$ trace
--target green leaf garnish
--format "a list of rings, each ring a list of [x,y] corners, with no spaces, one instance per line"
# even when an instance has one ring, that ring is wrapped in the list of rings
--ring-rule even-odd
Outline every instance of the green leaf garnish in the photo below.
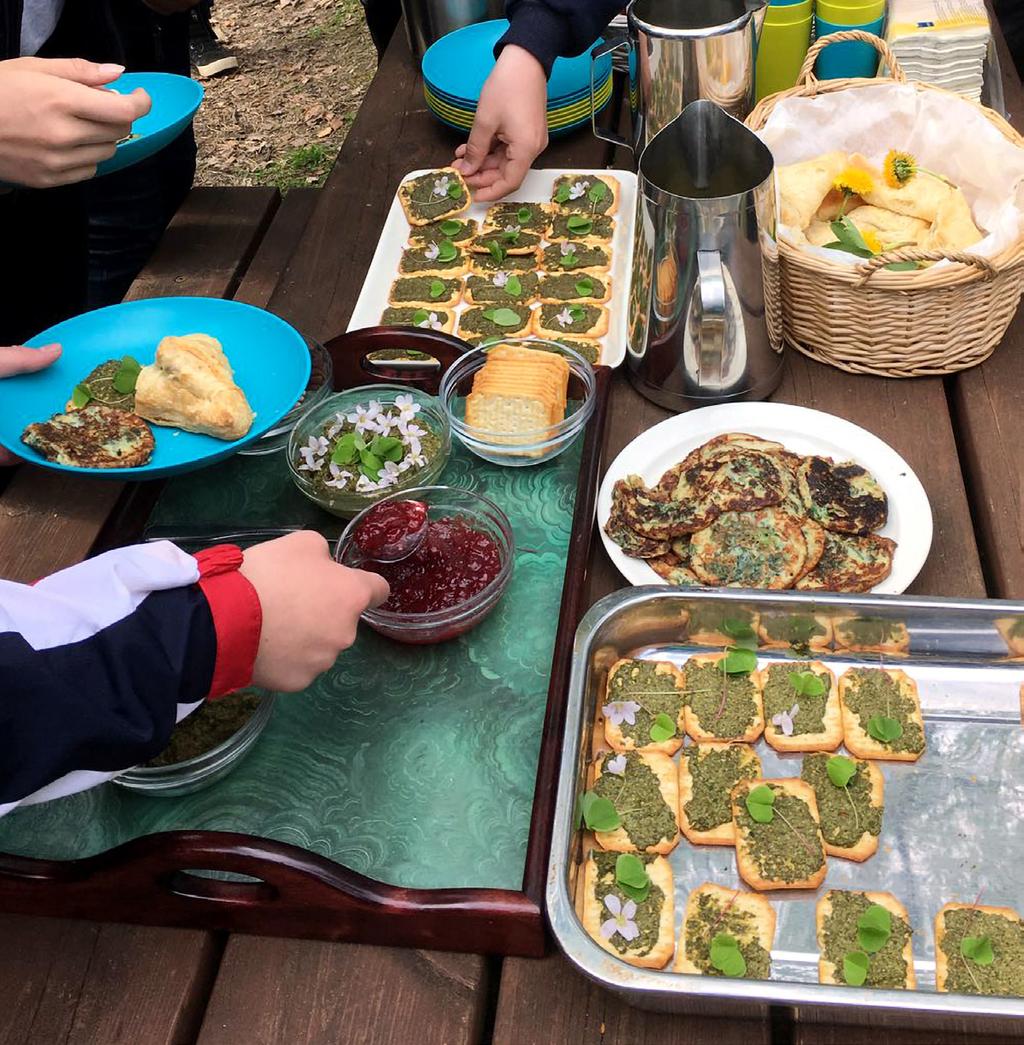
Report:
[[[656,716],[649,732],[651,740],[657,743],[660,743],[668,740],[675,736],[677,731],[676,724],[667,713],[662,712]]]
[[[450,199],[455,200],[461,199],[463,195],[463,190],[460,182],[456,180],[449,183],[447,190],[447,194]]]
[[[508,295],[514,297],[519,297],[522,293],[522,285],[518,276],[514,275],[510,275],[507,280],[505,286],[505,290]]]
[[[593,281],[589,278],[584,278],[575,283],[575,290],[578,295],[582,297],[588,297],[592,296],[594,289]]]
[[[141,366],[133,357],[127,355],[122,358],[120,367],[114,377],[112,383],[114,390],[121,394],[129,394],[134,393]]]
[[[577,256],[574,250],[566,254],[561,255],[560,264],[564,267],[573,267],[577,262]]]
[[[804,671],[800,672],[789,672],[788,677],[789,682],[797,696],[822,696],[825,692],[825,686],[823,680],[812,671]]]
[[[726,651],[726,655],[718,662],[719,670],[726,674],[734,675],[749,674],[757,668],[757,654],[751,649],[735,647],[731,647]]]
[[[445,293],[445,285],[441,280],[435,279],[430,283],[429,292],[430,297],[435,300],[441,298]]]
[[[776,798],[774,791],[767,785],[762,784],[750,790],[745,799],[745,803],[748,813],[755,822],[762,823],[771,823],[774,818],[774,805]]]
[[[353,431],[339,438],[331,454],[331,462],[340,465],[347,465],[355,463],[359,449],[356,445],[356,435]]]
[[[511,309],[505,308],[499,308],[495,309],[490,309],[483,312],[485,318],[499,326],[506,327],[518,327],[522,325],[522,319],[520,315]]]
[[[428,321],[429,317],[429,312],[424,309],[418,309],[413,314],[412,321],[414,325],[419,325]]]
[[[711,940],[710,953],[710,960],[712,967],[730,977],[742,977],[746,971],[746,963],[740,950],[738,942],[734,937],[727,933],[719,933]]]
[[[446,219],[440,223],[439,228],[443,235],[448,238],[453,237],[462,232],[463,228],[463,223],[453,219]]]
[[[516,213],[516,217],[519,224],[524,224],[528,222],[532,219],[532,210],[528,207],[520,207]]]
[[[876,904],[871,904],[858,919],[858,942],[863,951],[870,955],[882,949],[891,936],[892,926],[891,913],[883,906]]]
[[[599,203],[604,199],[608,192],[606,184],[602,180],[597,180],[588,192],[588,198],[595,204]]]
[[[900,738],[903,734],[903,727],[899,721],[882,715],[875,715],[869,719],[867,731],[870,736],[882,743],[890,743]]]
[[[852,986],[860,986],[864,984],[867,978],[869,960],[867,954],[861,951],[852,951],[843,956],[843,970],[845,982]]]
[[[563,182],[558,188],[554,197],[556,202],[560,203],[564,203],[568,201],[570,197],[570,187],[568,182]]]
[[[396,450],[400,452],[397,460],[401,459],[401,452],[403,445],[400,439],[393,437],[377,436],[371,443],[369,448],[370,452],[383,460],[394,459],[393,455]]]
[[[623,853],[617,857],[615,868],[616,884],[625,894],[629,898],[637,902],[642,902],[647,899],[651,886],[651,881],[642,860],[634,854]]]
[[[455,260],[458,255],[458,251],[453,242],[449,239],[444,239],[438,245],[438,252],[437,261],[444,262]]]
[[[583,819],[588,829],[600,832],[613,831],[622,824],[619,815],[611,801],[592,792],[588,791],[583,794],[581,802]]]
[[[504,260],[506,256],[505,252],[497,241],[498,240],[492,240],[487,244],[490,254],[497,264],[501,264]]]
[[[518,229],[506,229],[501,234],[501,238],[507,242],[515,245],[518,241],[522,231]]]
[[[584,309],[579,306],[570,306],[568,310],[571,318],[572,322],[578,322],[583,320],[586,314]]]
[[[372,472],[374,479],[378,477],[383,468],[383,461],[375,454],[370,449],[360,451],[359,456],[362,467]]]
[[[960,952],[962,956],[982,966],[990,965],[994,960],[994,954],[990,939],[988,935],[979,937],[963,937],[960,946]]]
[[[843,789],[857,773],[857,763],[850,758],[840,755],[829,757],[826,767],[828,777],[833,785]]]
[[[723,632],[732,639],[736,647],[749,650],[756,650],[758,646],[757,637],[753,628],[748,622],[738,619],[727,618],[723,621],[722,628]]]
[[[91,393],[85,384],[79,384],[74,387],[71,399],[73,407],[78,408],[84,407],[93,398]]]
[[[589,234],[593,228],[593,220],[587,216],[578,214],[573,214],[567,220],[567,228],[573,233],[584,236]]]
[[[832,222],[831,227],[832,231],[840,245],[851,252],[859,253],[864,252],[868,258],[874,256],[872,251],[868,247],[857,227],[848,217],[844,216]]]

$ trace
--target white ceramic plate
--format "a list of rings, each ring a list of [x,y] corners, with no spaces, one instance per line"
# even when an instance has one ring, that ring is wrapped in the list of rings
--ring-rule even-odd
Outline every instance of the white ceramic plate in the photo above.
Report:
[[[652,427],[627,445],[610,466],[599,491],[597,517],[602,539],[610,558],[625,578],[635,585],[667,583],[643,560],[627,556],[603,531],[611,510],[613,484],[630,474],[640,475],[649,485],[655,483],[666,470],[712,437],[729,432],[742,432],[779,442],[795,453],[830,457],[837,461],[852,460],[873,474],[889,498],[888,524],[877,533],[897,542],[891,574],[872,591],[879,594],[900,594],[912,583],[927,559],[932,540],[933,522],[929,501],[921,483],[905,461],[887,444],[861,427],[833,415],[803,407],[774,403],[741,403],[700,408],[672,417]]]
[[[585,175],[603,175],[615,178],[620,186],[619,204],[614,214],[615,222],[612,244],[612,296],[607,305],[610,311],[609,331],[602,340],[601,364],[617,367],[623,361],[627,336],[627,305],[633,258],[632,227],[636,194],[636,175],[630,171],[583,169],[574,169],[570,172]],[[402,252],[408,244],[409,226],[396,193],[348,327],[352,330],[379,325],[383,312],[387,308],[390,288],[397,275]],[[518,190],[504,199],[514,202],[548,202],[556,179],[569,171],[565,169],[534,169],[529,172]],[[473,203],[462,217],[482,220],[491,203]],[[417,170],[405,175],[403,183],[430,172]],[[458,315],[468,306],[461,304],[454,309]]]

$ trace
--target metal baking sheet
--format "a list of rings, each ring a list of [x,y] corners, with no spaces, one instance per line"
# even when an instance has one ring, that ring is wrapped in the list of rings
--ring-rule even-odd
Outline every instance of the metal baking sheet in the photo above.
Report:
[[[1022,911],[1024,893],[1024,735],[1020,689],[1024,683],[1024,647],[1013,651],[1003,635],[1014,620],[1024,621],[1024,602],[974,601],[878,596],[829,596],[792,592],[769,595],[640,587],[611,594],[592,608],[577,631],[547,894],[549,917],[558,944],[583,973],[643,1008],[735,1014],[737,1003],[800,1006],[802,1017],[837,1018],[836,1007],[855,1007],[862,1021],[875,1009],[901,1013],[915,1026],[950,1017],[1024,1017],[1024,1000],[936,993],[933,926],[936,913],[948,901],[1010,906]],[[878,853],[862,864],[829,857],[827,878],[819,890],[766,892],[779,915],[769,982],[686,975],[636,968],[608,954],[585,933],[574,909],[580,864],[593,838],[575,827],[573,812],[595,750],[594,723],[608,667],[621,656],[682,661],[709,648],[688,642],[687,623],[694,612],[734,617],[745,610],[765,616],[815,613],[835,619],[863,616],[905,623],[911,639],[907,655],[815,651],[838,675],[852,665],[899,666],[917,681],[925,720],[927,749],[918,763],[880,762],[886,785],[883,826]],[[890,891],[906,905],[913,930],[914,963],[919,986],[914,992],[818,984],[814,908],[821,895],[831,888]],[[675,883],[676,941],[688,892],[706,880],[746,889],[738,875],[733,848],[692,845],[684,836],[670,857]],[[762,739],[756,745],[766,777],[799,776],[802,754],[779,754]],[[801,657],[791,650],[760,649],[759,664]]]

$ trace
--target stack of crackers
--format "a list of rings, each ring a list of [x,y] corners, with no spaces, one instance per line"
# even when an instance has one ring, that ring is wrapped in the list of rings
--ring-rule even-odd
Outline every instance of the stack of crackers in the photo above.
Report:
[[[485,364],[474,374],[472,390],[466,399],[465,421],[468,426],[487,433],[489,442],[513,445],[541,442],[555,434],[553,429],[565,418],[569,371],[567,360],[558,354],[509,345],[500,344],[489,349]]]

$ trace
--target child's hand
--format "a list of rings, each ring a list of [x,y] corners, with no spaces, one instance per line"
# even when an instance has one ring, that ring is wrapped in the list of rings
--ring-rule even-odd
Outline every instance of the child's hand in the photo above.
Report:
[[[254,585],[262,605],[263,623],[253,678],[255,684],[269,689],[293,692],[306,688],[317,676],[332,667],[339,653],[353,643],[360,614],[365,610],[379,605],[389,596],[389,586],[382,577],[365,571],[350,569],[332,561],[325,538],[311,531],[302,531],[246,549],[241,573]]]
[[[61,346],[56,343],[38,348],[31,348],[22,346],[12,347],[0,347],[0,379],[21,374],[34,372],[45,368],[52,364],[61,354]],[[19,463],[20,459],[0,447],[0,466],[7,466]]]
[[[468,142],[457,149],[453,166],[463,174],[477,201],[490,201],[504,197],[519,187],[534,160],[547,145],[547,85],[544,71],[539,61],[524,48],[511,44],[504,47],[483,87]]]
[[[116,143],[130,133],[132,122],[147,113],[152,105],[148,95],[140,88],[125,96],[102,88],[124,72],[119,65],[101,65],[79,59],[21,58],[0,62],[0,181],[38,188],[46,188],[85,180],[95,175],[97,164],[114,155]]]

